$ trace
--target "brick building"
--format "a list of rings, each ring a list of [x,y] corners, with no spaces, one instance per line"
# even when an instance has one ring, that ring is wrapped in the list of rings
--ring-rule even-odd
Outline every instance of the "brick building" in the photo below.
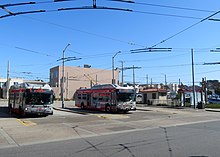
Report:
[[[112,70],[109,70],[92,68],[88,65],[84,65],[83,67],[64,66],[64,99],[72,99],[75,92],[75,91],[81,87],[85,87],[88,88],[96,84],[108,84],[112,83]],[[54,89],[56,99],[61,97],[61,88],[62,70],[62,66],[57,66],[50,69],[50,86]],[[118,83],[119,81],[119,70],[115,70],[115,73],[114,77],[116,82]]]

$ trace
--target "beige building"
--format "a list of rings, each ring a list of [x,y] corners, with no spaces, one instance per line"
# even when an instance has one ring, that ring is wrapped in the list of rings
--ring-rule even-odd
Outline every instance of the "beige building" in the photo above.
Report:
[[[88,88],[96,84],[111,84],[112,82],[112,70],[109,70],[92,68],[88,65],[84,65],[83,67],[64,66],[64,99],[72,99],[76,89],[79,89],[80,87],[84,87]],[[58,66],[50,69],[50,86],[53,88],[55,95],[56,98],[61,98],[61,88],[62,70],[62,66]],[[118,83],[119,81],[119,70],[115,70],[114,77],[116,82]]]

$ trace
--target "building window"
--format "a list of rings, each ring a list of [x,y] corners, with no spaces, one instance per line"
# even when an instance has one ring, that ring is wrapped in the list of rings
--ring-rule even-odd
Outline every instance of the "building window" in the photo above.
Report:
[[[156,93],[152,93],[152,99],[156,99]]]

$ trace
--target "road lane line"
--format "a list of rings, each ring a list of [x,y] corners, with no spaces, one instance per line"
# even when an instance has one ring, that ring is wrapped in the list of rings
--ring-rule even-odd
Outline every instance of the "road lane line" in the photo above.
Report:
[[[17,119],[18,123],[19,122],[25,126],[33,126],[38,125],[36,123],[29,121],[28,121]]]

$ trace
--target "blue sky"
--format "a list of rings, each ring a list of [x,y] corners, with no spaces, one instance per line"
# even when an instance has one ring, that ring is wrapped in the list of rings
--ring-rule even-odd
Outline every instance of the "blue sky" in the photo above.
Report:
[[[53,3],[52,0],[35,0],[38,4],[32,5],[16,6],[6,7],[12,12],[19,12],[44,9],[49,12],[41,13],[27,14],[0,18],[0,31],[1,35],[0,46],[1,55],[0,70],[0,78],[5,78],[7,70],[7,62],[10,61],[10,76],[14,78],[19,77],[27,79],[41,79],[48,81],[50,68],[62,64],[56,61],[62,57],[62,51],[68,43],[72,43],[65,52],[65,56],[70,57],[79,57],[83,59],[64,63],[65,65],[72,66],[81,66],[84,64],[89,64],[94,68],[107,69],[111,70],[112,56],[119,51],[122,52],[115,57],[115,67],[121,67],[120,61],[124,61],[124,67],[138,66],[142,68],[135,70],[136,82],[141,83],[146,83],[146,76],[155,83],[164,83],[164,76],[166,73],[167,83],[178,83],[179,79],[185,84],[191,84],[192,80],[191,73],[191,49],[194,48],[195,76],[195,81],[198,82],[204,77],[208,79],[219,79],[220,65],[201,65],[205,62],[220,62],[220,53],[211,53],[210,50],[220,47],[220,22],[206,20],[199,23],[198,22],[216,12],[220,10],[220,1],[215,0],[207,1],[202,0],[184,1],[168,0],[170,1],[154,0],[135,0],[136,3],[126,3],[103,0],[97,0],[97,6],[131,9],[132,12],[125,11],[93,9],[83,10],[59,11],[51,11],[61,8],[92,6],[92,0],[78,0],[66,2]],[[131,53],[130,50],[154,46],[156,43],[158,48],[172,48],[172,52],[157,52]],[[127,82],[132,82],[132,70],[125,70],[123,79]],[[24,2],[31,2],[26,0],[1,0],[0,5]],[[0,17],[8,13],[1,8]],[[197,23],[198,24],[181,33],[179,32]],[[220,20],[220,13],[212,17]],[[164,40],[161,44],[157,44]]]

